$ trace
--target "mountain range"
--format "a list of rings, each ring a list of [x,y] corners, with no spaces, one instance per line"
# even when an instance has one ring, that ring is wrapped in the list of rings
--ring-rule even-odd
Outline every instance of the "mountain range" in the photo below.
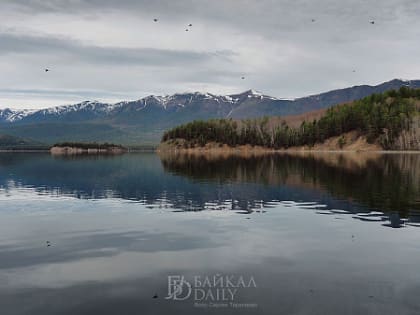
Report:
[[[420,88],[420,80],[401,80],[395,79],[375,86],[362,85],[331,91],[324,93],[290,100],[278,99],[253,90],[233,95],[216,95],[208,93],[186,93],[167,96],[150,96],[134,101],[127,101],[111,104],[94,101],[86,101],[78,104],[61,106],[37,110],[13,110],[8,108],[0,109],[0,134],[5,134],[17,137],[29,138],[35,141],[47,144],[64,141],[79,141],[116,142],[129,145],[140,144],[157,144],[164,131],[177,125],[197,119],[224,118],[240,119],[267,116],[282,116],[300,114],[363,98],[374,93],[380,93],[405,86],[413,88]]]

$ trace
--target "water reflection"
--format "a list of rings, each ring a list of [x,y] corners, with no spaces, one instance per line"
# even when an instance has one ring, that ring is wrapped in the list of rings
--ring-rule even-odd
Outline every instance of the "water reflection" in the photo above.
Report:
[[[312,154],[285,154],[250,156],[179,154],[162,155],[150,154],[129,154],[121,156],[87,156],[53,157],[47,154],[0,154],[0,195],[11,197],[35,191],[38,195],[67,196],[86,199],[119,198],[143,204],[151,208],[166,208],[175,211],[229,210],[244,214],[258,211],[263,212],[279,204],[305,209],[318,210],[319,214],[337,216],[337,211],[351,214],[356,219],[367,222],[378,221],[389,227],[416,226],[420,223],[420,154],[332,153]]]
[[[199,156],[140,154],[127,154],[122,156],[52,157],[47,154],[0,154],[0,296],[1,314],[209,314],[346,314],[418,314],[420,310],[418,299],[420,280],[418,269],[420,254],[418,243],[420,230],[413,228],[395,230],[390,228],[419,226],[419,155],[347,155]],[[188,280],[195,276],[232,274],[255,278],[257,289],[239,291],[235,302],[259,304],[257,309],[202,309],[194,306],[195,300],[175,301],[168,299],[168,275],[184,275]]]
[[[318,195],[314,200],[327,203],[328,208],[337,207],[351,213],[364,212],[353,217],[365,221],[389,221],[383,226],[401,227],[406,224],[415,225],[419,224],[420,214],[420,154],[344,153],[285,153],[283,154],[251,156],[246,157],[227,155],[227,156],[199,154],[174,154],[161,156],[165,170],[174,174],[186,176],[194,181],[210,180],[216,183],[226,185],[239,182],[254,183],[259,183],[267,187],[288,187],[293,190],[308,191],[317,191]],[[327,212],[317,212],[321,214],[335,214],[335,210]],[[325,192],[327,195],[321,198]],[[287,197],[281,194],[281,198]],[[316,209],[321,206],[315,205]]]

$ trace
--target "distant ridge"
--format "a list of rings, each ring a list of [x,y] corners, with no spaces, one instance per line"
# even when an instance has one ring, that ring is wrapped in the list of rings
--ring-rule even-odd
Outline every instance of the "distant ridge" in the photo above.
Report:
[[[249,90],[242,93],[230,95],[216,95],[209,93],[186,93],[163,96],[150,96],[134,101],[127,101],[111,104],[94,101],[87,101],[73,105],[61,106],[38,110],[22,110],[0,109],[0,133],[27,138],[46,143],[65,141],[96,141],[100,142],[109,141],[125,144],[149,144],[158,143],[163,131],[176,125],[198,119],[223,118],[251,118],[265,116],[280,116],[300,114],[310,111],[329,107],[336,104],[357,100],[374,93],[380,93],[405,86],[413,88],[420,88],[420,80],[405,80],[395,79],[375,86],[363,85],[346,88],[292,100],[278,99],[253,90]]]
[[[34,141],[30,139],[26,139],[14,136],[4,134],[0,134],[0,150],[5,149],[14,149],[41,148],[45,148],[46,146],[41,143]]]

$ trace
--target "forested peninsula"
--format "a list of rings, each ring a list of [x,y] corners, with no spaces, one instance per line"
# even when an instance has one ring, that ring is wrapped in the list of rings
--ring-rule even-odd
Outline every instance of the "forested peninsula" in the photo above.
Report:
[[[301,149],[342,150],[420,150],[420,89],[412,89],[403,87],[398,90],[389,91],[381,94],[374,94],[360,100],[349,103],[336,105],[320,113],[319,111],[312,116],[317,117],[311,120],[311,114],[306,115],[301,121],[294,120],[289,117],[266,117],[255,119],[236,120],[230,119],[215,119],[204,121],[195,121],[178,126],[164,133],[159,150],[177,150],[230,149],[257,148],[269,150]]]

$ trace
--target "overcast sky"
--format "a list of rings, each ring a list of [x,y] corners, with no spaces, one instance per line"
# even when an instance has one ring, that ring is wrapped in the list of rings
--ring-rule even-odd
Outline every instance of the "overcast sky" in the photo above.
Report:
[[[0,0],[0,108],[36,108],[73,103],[85,100],[115,101],[137,99],[151,94],[160,95],[191,91],[211,92],[217,94],[237,93],[251,88],[279,98],[292,98],[360,84],[375,84],[395,78],[420,79],[420,0],[175,0]]]

